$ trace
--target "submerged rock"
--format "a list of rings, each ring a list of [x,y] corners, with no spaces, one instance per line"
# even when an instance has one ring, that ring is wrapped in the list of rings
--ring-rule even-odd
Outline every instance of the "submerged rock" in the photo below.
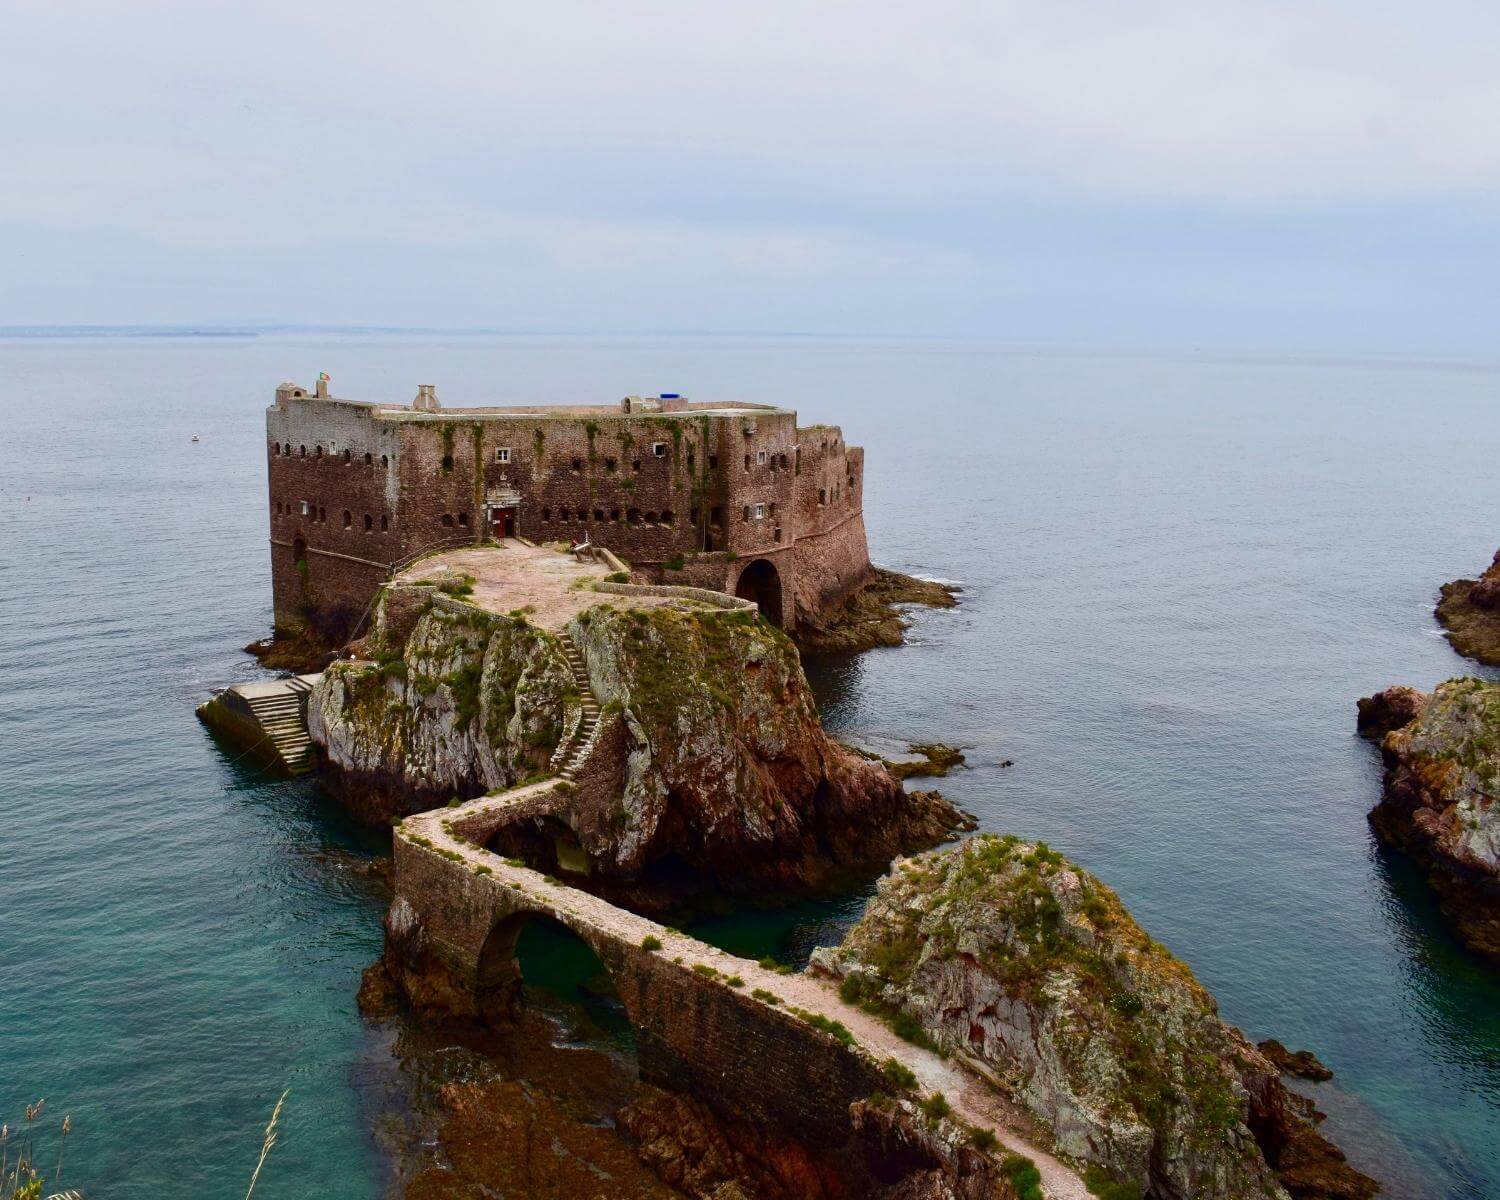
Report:
[[[836,605],[814,614],[803,615],[795,630],[796,645],[805,653],[813,655],[856,652],[883,646],[896,646],[902,643],[909,621],[902,613],[900,606],[915,604],[944,608],[956,607],[958,589],[953,586],[916,578],[882,568],[874,568],[870,581]]]
[[[1408,853],[1419,863],[1460,939],[1476,951],[1500,962],[1500,753],[1500,684],[1464,677],[1440,684],[1428,698],[1409,689],[1392,689],[1361,703],[1361,720],[1367,703],[1397,715],[1371,725],[1371,736],[1378,735],[1386,770],[1382,798],[1369,817],[1380,840]],[[1395,692],[1404,693],[1399,707],[1385,699]],[[1412,713],[1406,723],[1396,724],[1397,716]]]
[[[1436,617],[1445,628],[1447,638],[1458,652],[1488,665],[1500,665],[1500,551],[1478,580],[1462,579],[1443,584],[1435,611]]]
[[[953,847],[904,860],[882,880],[863,917],[839,948],[817,951],[814,965],[845,980],[845,992],[914,1020],[942,1048],[978,1059],[1011,1095],[1051,1129],[1060,1151],[1163,1200],[1226,1200],[1292,1194],[1298,1197],[1368,1197],[1378,1189],[1314,1131],[1311,1107],[1284,1088],[1276,1066],[1219,1018],[1214,1000],[1187,968],[1141,930],[1109,888],[1044,845],[984,834]],[[1295,1184],[1289,1168],[1314,1163]]]
[[[1257,1043],[1257,1049],[1283,1073],[1315,1082],[1327,1081],[1333,1079],[1333,1072],[1322,1063],[1310,1050],[1291,1051],[1277,1039],[1268,1039]]]

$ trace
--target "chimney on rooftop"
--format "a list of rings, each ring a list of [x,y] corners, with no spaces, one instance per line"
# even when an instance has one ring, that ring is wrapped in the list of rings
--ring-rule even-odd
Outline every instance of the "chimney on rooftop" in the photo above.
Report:
[[[429,384],[421,384],[411,406],[414,411],[437,412],[441,407],[435,392],[435,385]]]

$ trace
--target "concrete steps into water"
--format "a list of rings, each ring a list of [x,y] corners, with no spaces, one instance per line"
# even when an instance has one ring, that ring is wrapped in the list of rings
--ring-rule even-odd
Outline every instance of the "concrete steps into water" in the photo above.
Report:
[[[307,697],[320,675],[304,675],[282,679],[235,685],[218,693],[196,711],[202,721],[242,746],[246,755],[250,754],[293,775],[303,774],[312,769],[315,760],[306,717]]]

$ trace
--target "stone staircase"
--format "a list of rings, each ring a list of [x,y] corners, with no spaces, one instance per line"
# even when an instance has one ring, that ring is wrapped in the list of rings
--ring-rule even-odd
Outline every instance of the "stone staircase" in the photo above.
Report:
[[[599,730],[600,706],[590,684],[584,657],[567,633],[559,633],[559,639],[580,697],[582,713],[577,726],[558,748],[551,761],[553,771],[563,779],[573,780],[593,749]]]
[[[307,696],[313,685],[307,677],[300,676],[277,682],[282,685],[274,690],[266,689],[244,698],[288,771],[295,775],[309,771],[313,765],[312,743],[307,730],[306,713]]]

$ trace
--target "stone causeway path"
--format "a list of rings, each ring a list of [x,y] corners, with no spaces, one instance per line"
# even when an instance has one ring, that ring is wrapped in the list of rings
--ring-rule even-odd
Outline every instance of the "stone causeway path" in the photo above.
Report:
[[[1037,1164],[1047,1196],[1057,1200],[1089,1200],[1090,1194],[1076,1171],[1024,1136],[1006,1102],[984,1078],[952,1057],[947,1059],[899,1038],[884,1022],[842,999],[834,982],[807,972],[786,975],[734,955],[492,853],[465,837],[464,830],[493,830],[511,820],[557,811],[568,802],[566,783],[553,779],[474,800],[458,807],[435,809],[406,819],[400,830],[425,840],[449,869],[478,872],[482,869],[497,883],[545,906],[572,928],[583,924],[600,935],[637,947],[648,937],[659,939],[661,959],[690,974],[698,965],[712,968],[721,978],[740,978],[743,994],[768,1005],[753,994],[758,990],[777,998],[782,1009],[796,1007],[841,1023],[852,1035],[856,1044],[878,1063],[893,1057],[913,1072],[924,1095],[942,1092],[960,1120],[992,1131],[1005,1149],[1026,1155]]]

